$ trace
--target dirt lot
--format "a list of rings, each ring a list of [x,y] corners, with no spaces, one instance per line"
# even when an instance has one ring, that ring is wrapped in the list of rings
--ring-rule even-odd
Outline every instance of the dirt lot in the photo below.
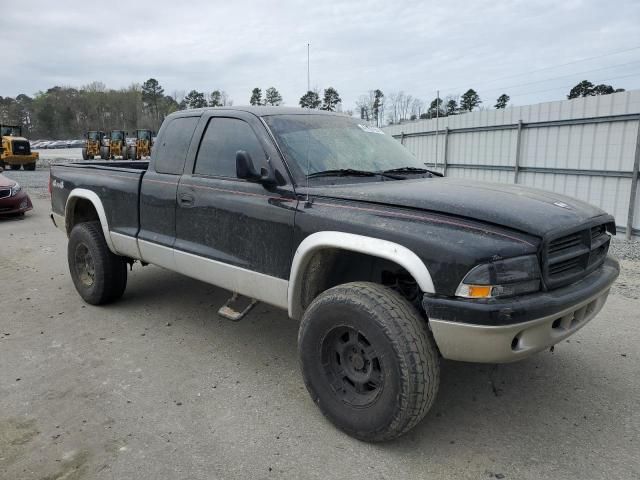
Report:
[[[216,311],[229,293],[155,267],[134,267],[123,301],[107,307],[86,306],[75,292],[66,269],[66,238],[51,225],[46,190],[47,171],[7,173],[28,187],[36,207],[22,219],[0,221],[0,274],[3,280],[0,301],[0,479],[163,479],[334,478],[569,479],[640,479],[640,303],[637,292],[639,272],[638,261],[624,260],[625,277],[597,319],[551,352],[545,352],[517,364],[495,366],[444,362],[439,397],[433,409],[417,428],[396,442],[372,445],[353,440],[328,424],[310,400],[301,380],[296,351],[297,324],[280,311],[261,304],[239,324],[217,318]]]

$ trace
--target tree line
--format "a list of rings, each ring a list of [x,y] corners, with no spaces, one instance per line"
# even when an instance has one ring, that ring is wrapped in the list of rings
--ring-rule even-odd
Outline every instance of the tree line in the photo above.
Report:
[[[55,86],[32,97],[22,94],[12,97],[0,97],[0,123],[22,124],[25,135],[31,138],[75,138],[83,136],[86,131],[91,129],[108,130],[112,128],[131,130],[138,128],[148,128],[157,131],[165,117],[173,111],[193,108],[231,106],[234,102],[224,90],[216,89],[209,93],[192,90],[187,93],[176,91],[169,95],[155,78],[151,78],[144,82],[120,89],[109,89],[99,81],[79,88]],[[450,116],[473,111],[482,107],[483,102],[476,90],[470,88],[461,95],[451,95],[426,102],[402,91],[385,94],[379,89],[371,90],[357,99],[355,115],[378,126],[400,123],[406,121]],[[307,91],[299,98],[298,105],[304,108],[338,111],[342,111],[342,101],[337,89],[328,86],[322,93],[316,89]],[[604,84],[596,85],[584,79],[571,89],[566,98],[574,98],[609,94],[625,90]],[[253,88],[249,96],[249,104],[256,106],[279,106],[284,104],[283,97],[275,87],[271,86],[263,90],[259,87]],[[510,96],[503,92],[495,101],[493,108],[504,109],[509,105]],[[345,114],[354,115],[349,109]]]
[[[22,93],[15,97],[0,97],[0,123],[17,124],[23,126],[23,134],[31,138],[79,138],[88,130],[108,130],[112,128],[122,128],[129,131],[138,128],[146,128],[157,130],[165,116],[181,107],[179,103],[174,97],[165,94],[163,89],[155,79],[149,79],[141,85],[136,84],[120,89],[108,89],[102,82],[94,82],[80,88],[56,86],[37,93],[32,97]]]

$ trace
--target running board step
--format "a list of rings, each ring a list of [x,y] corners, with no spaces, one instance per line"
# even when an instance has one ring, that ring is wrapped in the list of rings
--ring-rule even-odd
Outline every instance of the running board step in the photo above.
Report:
[[[237,322],[244,318],[258,302],[256,299],[246,297],[242,296],[237,293],[233,293],[231,297],[218,311],[218,315],[229,320]]]

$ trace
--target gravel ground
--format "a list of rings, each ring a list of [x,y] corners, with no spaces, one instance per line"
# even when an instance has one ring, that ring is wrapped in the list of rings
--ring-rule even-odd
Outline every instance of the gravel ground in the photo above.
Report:
[[[611,253],[617,257],[622,263],[621,273],[619,278],[612,288],[612,292],[616,293],[635,300],[640,299],[640,242],[636,240],[628,241],[621,237],[614,237],[611,246]]]
[[[637,239],[627,240],[621,235],[613,238],[610,252],[622,260],[640,261],[640,243]]]
[[[106,308],[84,305],[73,288],[66,266],[66,239],[50,224],[46,194],[47,170],[10,172],[6,175],[20,180],[34,199],[35,209],[22,218],[0,222],[0,271],[5,289],[0,299],[0,460],[0,479],[66,480],[144,478],[162,479],[333,478],[410,479],[635,479],[640,478],[640,344],[639,301],[630,295],[639,285],[638,276],[623,277],[637,265],[635,246],[615,241],[613,248],[622,252],[622,283],[628,282],[628,289],[615,287],[599,317],[556,348],[512,365],[480,365],[443,361],[439,397],[422,424],[398,441],[369,445],[342,434],[324,419],[303,388],[296,353],[297,324],[280,311],[261,304],[239,323],[219,319],[215,313],[229,293],[156,267],[133,267],[124,299]]]

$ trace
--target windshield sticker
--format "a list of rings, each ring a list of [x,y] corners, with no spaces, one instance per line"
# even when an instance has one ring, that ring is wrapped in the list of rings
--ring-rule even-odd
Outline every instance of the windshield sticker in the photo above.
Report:
[[[368,133],[375,133],[379,134],[384,135],[384,133],[380,128],[361,124],[358,124],[358,127],[364,131]]]

